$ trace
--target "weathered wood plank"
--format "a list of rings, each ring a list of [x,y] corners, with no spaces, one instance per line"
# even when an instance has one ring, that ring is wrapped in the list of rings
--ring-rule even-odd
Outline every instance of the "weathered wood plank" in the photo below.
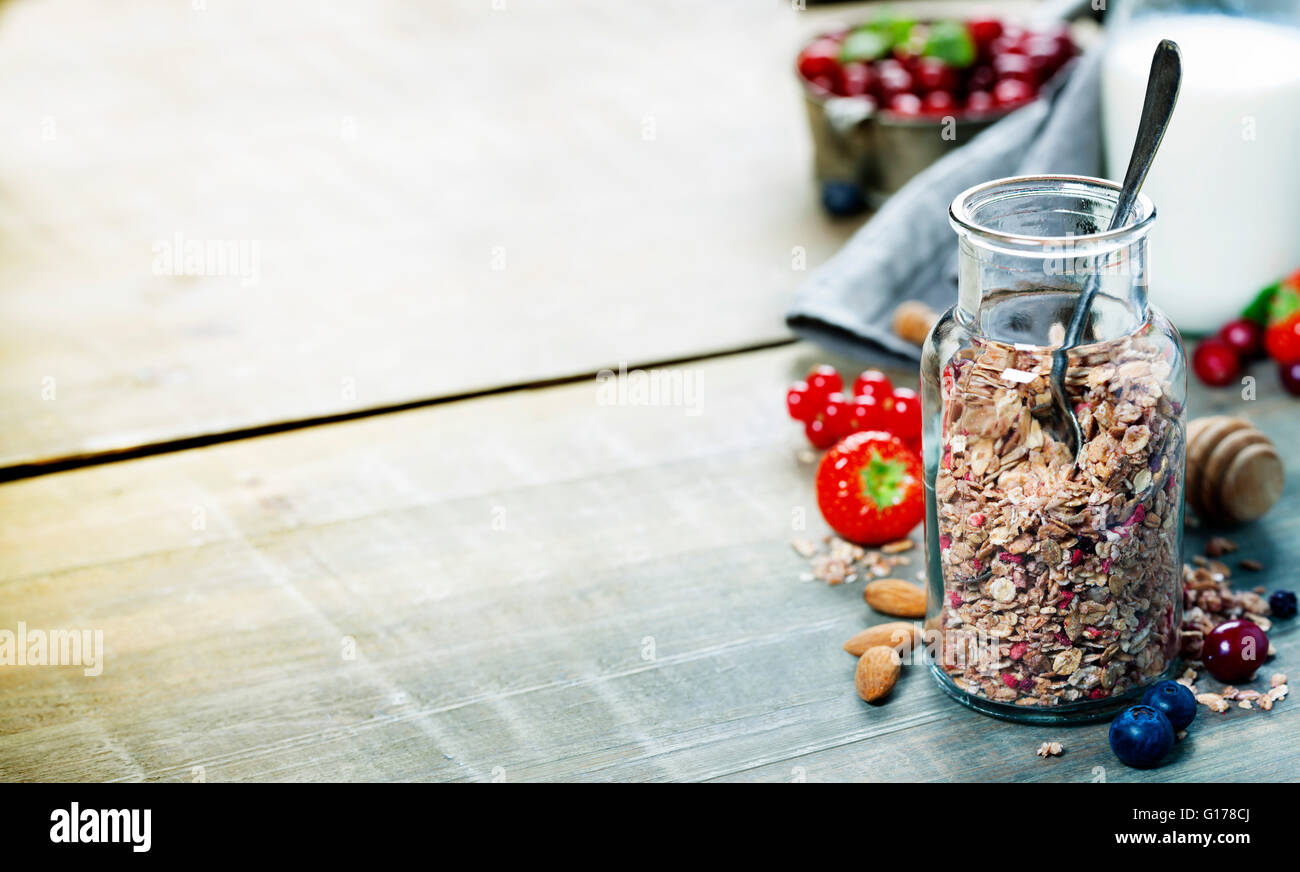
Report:
[[[0,466],[49,460],[583,373],[627,361],[669,360],[783,339],[782,312],[798,279],[796,248],[810,269],[836,249],[854,226],[822,217],[810,179],[809,145],[789,59],[816,18],[772,3],[551,4],[514,0],[499,10],[485,0],[425,4],[305,0],[289,3],[138,3],[115,13],[109,40],[95,3],[7,3],[0,29],[0,72],[12,96],[0,124],[0,381]],[[223,264],[208,244],[239,242],[234,263]],[[191,242],[204,248],[197,275],[183,273]]]
[[[417,779],[760,780],[1089,780],[1102,765],[1109,780],[1249,778],[1266,759],[1270,778],[1300,778],[1300,750],[1291,740],[1300,718],[1294,698],[1267,712],[1203,714],[1177,762],[1144,776],[1114,764],[1101,726],[1059,729],[1010,725],[966,711],[946,698],[917,667],[909,667],[892,701],[869,708],[852,691],[853,659],[838,646],[871,620],[856,584],[833,588],[798,580],[804,562],[788,548],[795,508],[815,519],[810,465],[799,460],[802,437],[782,416],[783,385],[821,355],[804,345],[691,367],[699,408],[600,405],[594,383],[519,393],[0,485],[0,627],[101,627],[108,652],[103,675],[94,679],[68,668],[0,668],[0,778],[188,780],[198,765],[209,780]],[[1269,566],[1260,582],[1283,584],[1300,548],[1292,480],[1287,505],[1233,536]],[[1278,397],[1262,370],[1265,398],[1252,405],[1221,396],[1219,406],[1248,413],[1284,445],[1299,436],[1293,401]],[[1300,638],[1291,626],[1273,632],[1283,669],[1300,673]],[[1040,741],[1065,742],[1066,756],[1046,762],[1032,755]],[[343,657],[346,639],[356,640],[356,659]],[[1211,408],[1198,392],[1193,411]]]

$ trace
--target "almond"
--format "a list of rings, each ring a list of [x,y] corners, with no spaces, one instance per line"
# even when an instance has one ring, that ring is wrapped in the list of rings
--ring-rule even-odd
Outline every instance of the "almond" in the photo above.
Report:
[[[889,647],[902,653],[912,649],[918,634],[918,628],[909,622],[890,622],[865,629],[843,644],[844,650],[859,657],[869,648],[880,646]]]
[[[864,588],[864,598],[871,607],[882,613],[898,617],[921,618],[925,616],[926,606],[926,596],[924,590],[917,585],[898,579],[885,578],[871,582]]]
[[[866,702],[874,702],[884,698],[892,691],[901,671],[901,657],[892,647],[876,646],[866,650],[859,659],[855,676],[855,684],[858,695]]]

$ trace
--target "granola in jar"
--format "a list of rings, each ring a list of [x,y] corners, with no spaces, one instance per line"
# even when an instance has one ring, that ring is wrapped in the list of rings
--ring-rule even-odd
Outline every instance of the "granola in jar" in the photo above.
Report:
[[[934,503],[943,599],[937,622],[943,638],[939,666],[958,689],[987,700],[1017,706],[1048,707],[1120,695],[1162,677],[1178,655],[1182,599],[1181,532],[1183,409],[1169,383],[1173,367],[1166,347],[1140,332],[1072,350],[1065,385],[1084,437],[1078,462],[1040,424],[1032,412],[1049,402],[1050,349],[978,338],[955,354],[941,370],[940,455],[934,481]]]

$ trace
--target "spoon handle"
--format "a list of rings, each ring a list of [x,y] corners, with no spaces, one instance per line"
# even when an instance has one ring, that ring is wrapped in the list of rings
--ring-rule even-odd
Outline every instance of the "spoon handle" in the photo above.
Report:
[[[1176,43],[1164,38],[1157,46],[1153,58],[1135,143],[1117,202],[1109,223],[1109,230],[1120,228],[1125,224],[1171,120],[1181,84],[1181,53]],[[1061,347],[1066,350],[1078,344],[1098,287],[1097,275],[1094,271],[1088,278],[1076,304]]]

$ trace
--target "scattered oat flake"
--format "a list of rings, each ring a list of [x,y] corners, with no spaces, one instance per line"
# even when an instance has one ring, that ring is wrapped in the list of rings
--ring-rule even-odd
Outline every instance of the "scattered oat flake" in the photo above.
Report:
[[[1287,683],[1287,677],[1285,673],[1277,672],[1270,676],[1270,687],[1276,687]]]
[[[916,544],[908,538],[903,540],[899,540],[882,545],[880,549],[884,554],[895,554],[911,550]]]
[[[1176,740],[1180,741],[1186,738],[1188,734],[1186,730],[1178,730],[1175,735]]]
[[[1243,569],[1255,572],[1262,571],[1264,567],[1262,563],[1253,559],[1246,558],[1239,561],[1239,566]]]
[[[1239,708],[1249,710],[1253,708],[1253,705],[1251,701],[1247,699],[1244,699],[1237,703]]]
[[[806,558],[810,558],[816,553],[817,547],[815,543],[811,540],[806,538],[796,538],[792,543],[794,550],[802,556]]]
[[[1059,742],[1043,742],[1036,752],[1037,756],[1045,758],[1059,756],[1063,753],[1063,745]]]

